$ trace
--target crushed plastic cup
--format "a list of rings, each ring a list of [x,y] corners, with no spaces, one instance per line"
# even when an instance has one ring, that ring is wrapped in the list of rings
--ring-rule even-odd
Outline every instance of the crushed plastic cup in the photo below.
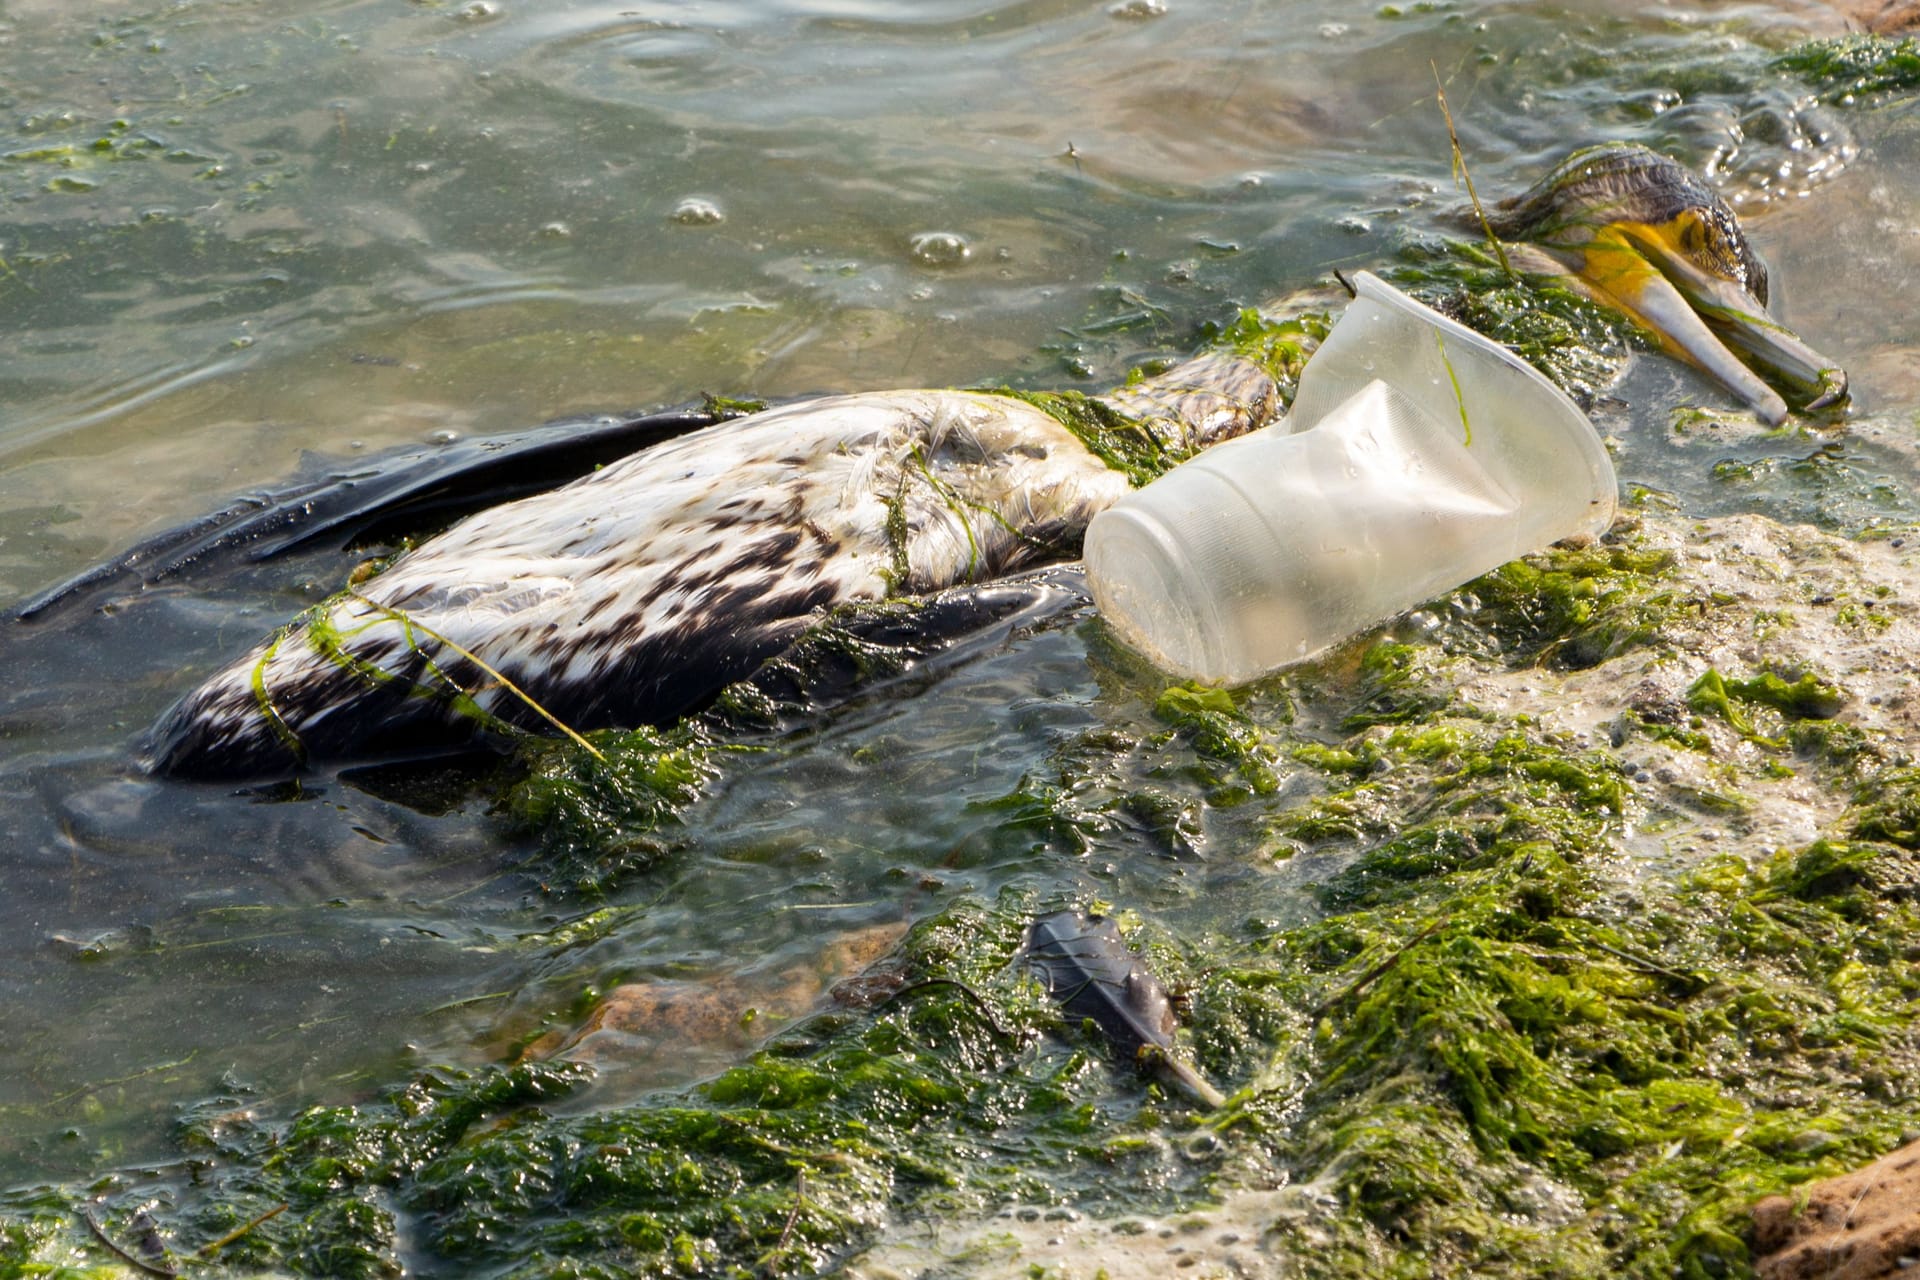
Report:
[[[1366,272],[1355,276],[1356,298],[1307,365],[1288,419],[1272,427],[1214,447],[1133,493],[1091,521],[1083,555],[1096,605],[1117,636],[1164,668],[1191,679],[1235,685],[1300,661],[1515,558],[1567,537],[1604,532],[1614,516],[1618,483],[1604,445],[1583,413],[1566,395],[1506,348],[1434,312]]]

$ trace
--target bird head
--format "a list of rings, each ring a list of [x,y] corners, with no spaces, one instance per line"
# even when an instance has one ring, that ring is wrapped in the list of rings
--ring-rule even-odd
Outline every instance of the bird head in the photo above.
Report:
[[[1622,310],[1655,335],[1670,353],[1693,364],[1726,386],[1771,425],[1785,420],[1789,398],[1804,410],[1842,403],[1847,395],[1847,374],[1768,315],[1768,269],[1746,238],[1732,209],[1699,177],[1677,162],[1639,145],[1607,144],[1574,152],[1526,193],[1501,203],[1489,218],[1496,236],[1533,250],[1521,257],[1521,267],[1568,276],[1575,287],[1601,303]]]

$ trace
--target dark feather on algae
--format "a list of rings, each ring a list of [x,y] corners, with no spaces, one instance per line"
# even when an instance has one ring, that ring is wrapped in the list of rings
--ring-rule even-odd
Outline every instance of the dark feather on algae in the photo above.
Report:
[[[1177,1026],[1168,992],[1137,955],[1126,946],[1113,919],[1066,910],[1036,920],[1028,935],[1027,960],[1031,969],[1068,1015],[1093,1023],[1118,1053],[1209,1108],[1220,1108],[1226,1100],[1188,1064],[1176,1057],[1173,1038]]]

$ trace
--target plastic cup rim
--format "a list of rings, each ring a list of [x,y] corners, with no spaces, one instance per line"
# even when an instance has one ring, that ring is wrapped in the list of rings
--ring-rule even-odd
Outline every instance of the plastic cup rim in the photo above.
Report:
[[[1607,517],[1618,500],[1618,478],[1606,448],[1589,419],[1561,388],[1502,344],[1479,333],[1438,312],[1363,269],[1352,276],[1356,296],[1419,318],[1452,339],[1457,339],[1498,359],[1502,364],[1516,371],[1565,410],[1557,425],[1560,435],[1569,439],[1587,463],[1593,481],[1592,500],[1612,499]]]

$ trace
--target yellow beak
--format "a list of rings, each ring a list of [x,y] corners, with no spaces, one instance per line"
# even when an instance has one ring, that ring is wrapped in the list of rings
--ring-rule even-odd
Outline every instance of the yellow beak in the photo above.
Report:
[[[1786,389],[1806,409],[1823,408],[1843,401],[1849,392],[1846,372],[1768,316],[1764,304],[1735,282],[1705,270],[1678,248],[1689,214],[1662,225],[1622,221],[1605,224],[1576,252],[1585,255],[1576,271],[1588,285],[1660,337],[1665,348],[1725,384],[1771,426],[1787,417],[1788,404],[1761,373]]]

